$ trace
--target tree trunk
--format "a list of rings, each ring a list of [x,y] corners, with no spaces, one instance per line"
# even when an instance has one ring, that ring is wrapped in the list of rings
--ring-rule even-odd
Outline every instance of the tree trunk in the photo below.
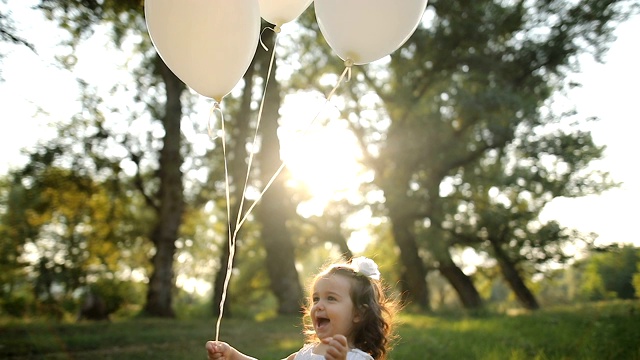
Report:
[[[465,309],[480,309],[483,305],[483,301],[471,278],[468,276],[456,265],[451,256],[449,243],[444,236],[437,234],[441,231],[444,216],[442,214],[444,210],[442,199],[439,195],[439,186],[445,176],[434,176],[427,185],[428,193],[433,195],[429,199],[429,213],[434,229],[427,245],[433,257],[442,276],[445,277],[456,292],[460,301]],[[447,172],[441,171],[434,171],[435,174],[444,174]]]
[[[266,266],[270,282],[271,290],[278,300],[278,314],[299,314],[303,304],[304,296],[295,264],[295,248],[286,224],[294,212],[285,185],[284,177],[280,174],[265,193],[260,203],[256,208],[257,218],[261,225],[261,236],[266,252]],[[258,155],[262,183],[264,187],[282,163],[280,156],[280,148],[277,135],[278,123],[278,111],[281,101],[280,88],[274,76],[276,68],[274,62],[271,76],[265,96],[264,110],[260,129],[262,150]],[[257,54],[260,59],[261,68],[266,78],[270,54],[259,48]],[[277,51],[273,47],[273,34],[269,34],[270,51]]]
[[[477,309],[482,307],[483,303],[481,297],[470,278],[454,263],[450,257],[447,259],[439,259],[439,271],[448,281],[452,285],[458,296],[464,308],[469,309]]]
[[[278,314],[299,314],[304,300],[303,292],[295,264],[295,249],[289,232],[286,226],[287,217],[284,210],[287,199],[283,192],[283,186],[279,180],[264,194],[263,203],[259,205],[258,218],[262,226],[261,236],[266,252],[266,266],[270,282],[271,290],[278,300]]]
[[[376,166],[376,182],[383,191],[386,199],[385,204],[391,224],[394,240],[400,251],[400,284],[402,300],[407,303],[413,303],[423,310],[427,311],[431,309],[429,290],[427,284],[427,271],[420,256],[418,246],[415,239],[414,224],[417,212],[411,201],[405,194],[410,181],[410,175],[400,165],[406,165],[402,161],[398,162],[391,158],[388,166]],[[388,154],[395,155],[397,153],[387,150]]]
[[[477,309],[483,307],[483,302],[481,297],[470,277],[465,274],[455,263],[451,257],[448,245],[444,239],[440,238],[433,238],[429,244],[429,249],[435,260],[438,265],[438,269],[452,286],[456,292],[460,301],[465,309]]]
[[[504,278],[520,303],[523,307],[529,310],[536,310],[540,308],[539,304],[533,294],[526,285],[517,270],[514,263],[509,258],[507,254],[502,249],[499,243],[492,241],[491,242],[497,260]]]
[[[414,236],[411,230],[413,227],[413,221],[405,216],[401,216],[395,213],[393,206],[389,206],[389,215],[392,225],[392,232],[396,243],[400,250],[401,267],[400,272],[401,284],[400,282],[403,301],[415,304],[421,309],[426,311],[430,309],[430,298],[426,280],[427,273],[420,256]]]
[[[180,98],[184,85],[166,66],[162,61],[158,60],[157,62],[165,84],[166,94],[165,114],[162,120],[165,131],[165,135],[163,139],[163,147],[160,153],[158,174],[160,182],[157,199],[157,222],[151,236],[156,251],[152,259],[153,270],[149,283],[144,311],[148,315],[162,317],[171,317],[175,316],[172,306],[172,294],[174,286],[173,264],[175,251],[175,243],[181,223],[184,207],[182,175],[180,168],[183,161],[180,151],[181,147],[181,139],[180,124],[182,112],[182,106]]]

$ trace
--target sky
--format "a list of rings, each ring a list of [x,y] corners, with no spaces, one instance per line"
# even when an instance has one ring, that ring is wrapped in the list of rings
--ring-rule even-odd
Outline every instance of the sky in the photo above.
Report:
[[[609,171],[614,180],[623,183],[620,187],[601,194],[577,199],[558,199],[551,203],[542,215],[546,218],[559,218],[565,226],[573,227],[586,232],[597,232],[600,236],[598,242],[603,243],[617,242],[632,243],[640,247],[640,236],[635,225],[640,211],[640,173],[637,168],[640,151],[634,144],[639,143],[640,127],[640,112],[638,111],[640,75],[640,47],[638,41],[640,30],[640,16],[637,15],[617,28],[615,33],[617,38],[604,58],[604,65],[591,60],[583,62],[581,73],[573,77],[584,85],[573,90],[568,98],[575,105],[579,115],[586,117],[597,116],[601,121],[589,124],[595,143],[606,146],[604,159],[593,164],[593,168]]]
[[[605,158],[594,164],[593,168],[609,171],[615,180],[622,183],[621,187],[599,195],[576,199],[556,199],[543,211],[542,219],[558,219],[563,225],[600,234],[600,243],[619,242],[634,243],[640,247],[640,239],[635,224],[640,205],[640,176],[637,169],[639,150],[633,145],[640,140],[640,114],[638,110],[640,75],[640,47],[636,36],[640,33],[640,16],[636,16],[617,27],[615,34],[617,38],[604,58],[604,65],[587,58],[582,60],[582,72],[572,77],[584,85],[573,90],[562,101],[575,106],[580,117],[599,117],[601,121],[589,125],[596,143],[606,145]],[[44,23],[39,13],[29,8],[36,0],[9,0],[7,5],[2,5],[13,13],[19,35],[36,45],[37,54],[24,47],[0,43],[0,53],[5,55],[0,64],[1,75],[4,80],[0,84],[0,115],[6,127],[0,132],[0,174],[24,161],[20,154],[20,148],[32,146],[38,139],[53,136],[54,132],[49,126],[48,122],[68,118],[80,110],[77,95],[76,77],[80,76],[90,81],[104,81],[107,73],[111,82],[120,77],[127,79],[125,64],[109,56],[108,48],[97,57],[91,56],[95,49],[81,48],[76,67],[73,73],[58,66],[54,58],[60,49],[55,47],[65,34],[54,25]]]

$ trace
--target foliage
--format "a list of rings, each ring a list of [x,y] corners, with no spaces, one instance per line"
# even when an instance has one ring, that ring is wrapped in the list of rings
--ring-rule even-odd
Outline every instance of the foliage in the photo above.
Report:
[[[481,283],[483,296],[508,301],[503,283],[490,286],[499,277],[493,268],[471,280],[450,257],[470,247],[487,258],[509,265],[523,285],[531,286],[530,277],[568,260],[563,245],[581,238],[555,222],[543,224],[538,221],[540,210],[555,197],[599,193],[614,184],[605,174],[584,172],[603,152],[588,134],[576,130],[570,117],[549,111],[553,92],[565,90],[564,76],[577,69],[576,56],[590,50],[597,57],[605,51],[613,26],[627,15],[629,1],[457,1],[431,0],[425,22],[403,48],[381,62],[354,69],[354,78],[341,89],[345,119],[362,145],[363,161],[375,175],[373,183],[363,186],[363,192],[384,192],[384,199],[354,204],[335,203],[322,219],[287,225],[298,230],[299,258],[308,273],[334,252],[324,248],[328,242],[347,245],[349,214],[368,208],[374,216],[385,217],[372,232],[378,237],[365,252],[372,257],[393,253],[383,258],[393,284],[404,284],[403,294],[413,291],[428,278],[439,291],[431,300],[448,303],[452,289],[442,281],[455,279],[446,269],[466,281],[467,290]],[[145,32],[141,1],[41,0],[38,8],[72,35],[68,44],[74,49],[99,26],[108,26],[117,46],[129,41],[136,53],[127,65],[132,69],[133,84],[116,84],[106,96],[80,80],[82,109],[54,140],[35,149],[27,166],[0,183],[0,236],[7,240],[0,245],[0,292],[6,312],[19,315],[40,304],[45,311],[68,311],[75,290],[105,279],[129,279],[134,271],[146,278],[151,270],[146,257],[158,255],[159,243],[164,245],[162,266],[164,295],[177,294],[182,315],[198,317],[200,309],[189,309],[193,295],[173,290],[173,270],[179,279],[210,279],[214,269],[224,269],[225,220],[220,149],[210,144],[196,151],[180,127],[195,101],[179,81],[170,77],[153,51]],[[249,228],[242,240],[238,274],[231,287],[233,304],[241,315],[268,314],[275,301],[268,293],[258,230]],[[326,89],[327,72],[339,71],[343,63],[331,57],[308,11],[301,41],[288,48],[302,63],[316,65],[302,68],[283,91],[305,88]],[[228,146],[238,149],[232,157],[233,164],[244,165],[251,120],[237,109],[243,106],[248,112],[257,106],[250,93],[259,91],[255,84],[244,91],[248,99],[227,99],[229,133],[238,137]],[[588,265],[584,276],[591,299],[630,293],[599,271],[609,265]],[[105,285],[114,304],[125,302],[118,286]],[[173,117],[163,103],[170,90],[176,90]],[[163,157],[161,151],[170,147],[161,140],[170,127],[173,155]],[[178,200],[162,212],[158,209],[169,192]],[[128,105],[111,103],[116,94],[133,99]],[[172,174],[174,182],[164,189],[162,175]],[[259,83],[260,74],[247,76],[247,84]],[[416,275],[418,282],[407,286],[406,277]],[[163,159],[171,159],[169,172],[162,164]],[[239,198],[237,185],[232,191],[235,203]],[[250,71],[265,70],[264,62]],[[444,277],[426,273],[438,269]],[[413,264],[401,255],[413,255]],[[129,132],[133,128],[145,129],[139,133]],[[62,288],[62,296],[52,290]]]
[[[595,251],[587,252],[585,257],[566,267],[546,272],[544,277],[536,283],[537,294],[543,303],[549,305],[561,303],[567,304],[577,302],[586,302],[607,299],[632,299],[637,298],[637,285],[638,271],[640,264],[640,248],[629,245],[618,245],[614,245]]]
[[[7,316],[18,318],[25,318],[31,312],[33,304],[35,303],[32,292],[25,289],[20,290],[15,289],[9,294],[4,294],[4,295],[0,304],[0,313],[4,316],[9,315]]]
[[[383,61],[354,69],[354,79],[339,89],[343,100],[340,111],[360,142],[365,165],[375,172],[374,184],[384,192],[384,213],[390,220],[394,238],[399,248],[406,294],[417,293],[413,300],[420,304],[424,292],[420,292],[427,270],[436,269],[456,288],[465,307],[480,306],[474,283],[453,261],[450,254],[470,247],[500,263],[505,278],[516,294],[527,295],[526,278],[554,263],[567,261],[562,245],[578,238],[558,223],[540,224],[538,215],[546,203],[559,196],[575,197],[603,191],[615,184],[604,174],[586,172],[588,163],[602,157],[602,149],[592,141],[590,134],[579,131],[570,113],[557,113],[552,104],[553,94],[567,90],[566,76],[579,68],[578,55],[590,52],[597,58],[606,50],[614,26],[632,12],[633,1],[577,1],[433,1],[429,2],[424,22],[402,48]],[[307,49],[304,56],[307,63],[326,64],[322,69],[302,68],[293,83],[312,89],[326,82],[327,73],[341,69],[341,63],[324,52]],[[301,43],[317,47],[314,19],[304,18],[309,30]]]
[[[36,50],[33,44],[32,44],[26,39],[20,36],[17,32],[14,25],[13,20],[11,16],[12,14],[10,10],[5,10],[3,5],[6,4],[6,0],[1,0],[0,3],[0,23],[0,42],[5,43],[11,43],[17,45],[24,46],[35,52]],[[2,75],[2,67],[0,67],[0,81],[3,81]],[[4,57],[4,53],[0,53],[0,60]]]
[[[142,304],[144,300],[144,288],[141,283],[137,283],[132,281],[123,281],[104,277],[99,279],[94,283],[89,286],[89,291],[103,299],[106,305],[106,310],[108,314],[112,314],[137,304]]]
[[[171,316],[171,288],[173,284],[174,258],[178,260],[178,282],[186,277],[209,278],[212,270],[219,269],[217,280],[224,278],[226,252],[224,246],[226,231],[221,225],[227,221],[233,223],[224,213],[224,180],[221,148],[208,138],[206,143],[199,141],[197,145],[185,140],[184,121],[193,110],[196,100],[180,80],[173,75],[154,51],[147,33],[143,13],[143,1],[108,1],[98,2],[91,0],[41,0],[38,6],[49,19],[56,22],[72,36],[69,44],[72,50],[83,42],[98,28],[109,29],[115,45],[129,44],[134,51],[133,58],[126,66],[132,70],[132,83],[137,88],[133,92],[130,88],[131,84],[115,85],[110,95],[134,94],[133,103],[123,113],[131,125],[145,122],[145,130],[139,136],[124,133],[104,120],[121,119],[120,104],[113,104],[109,112],[95,106],[88,108],[88,127],[99,127],[104,136],[102,143],[121,151],[129,164],[134,166],[136,190],[144,197],[146,208],[156,211],[155,227],[147,236],[154,248],[145,312],[151,315]],[[230,172],[232,209],[240,202],[247,151],[246,143],[253,125],[251,111],[254,107],[253,92],[258,88],[252,84],[264,83],[265,63],[256,58],[245,77],[242,98],[225,97],[225,118],[227,124]],[[264,141],[261,146],[262,150],[271,149],[278,159],[277,141]],[[200,250],[213,248],[221,251],[206,253],[209,260],[218,255],[221,259],[217,261],[202,260]],[[195,139],[201,140],[205,121],[194,125]],[[215,232],[193,233],[214,221]],[[184,265],[187,260],[197,261],[194,271]],[[117,167],[123,160],[106,157]],[[110,103],[109,98],[97,99],[96,104]],[[291,260],[289,270],[295,272],[293,256],[288,256]],[[276,108],[270,112],[277,116],[278,100],[272,106]],[[222,286],[215,286],[213,291],[219,293]],[[206,264],[211,265],[206,273],[203,269]],[[276,124],[272,132],[276,138]],[[194,223],[203,220],[204,225]],[[285,237],[285,245],[291,243]],[[297,303],[292,309],[297,312]],[[196,239],[194,235],[205,235]]]
[[[64,161],[64,157],[60,155],[65,144],[59,143],[43,147],[31,154],[31,162],[22,169],[9,174],[5,179],[10,186],[5,193],[5,211],[0,214],[0,231],[7,249],[0,264],[4,267],[1,290],[5,304],[13,303],[19,299],[29,299],[29,309],[36,312],[57,308],[65,312],[75,312],[77,308],[77,292],[105,277],[128,278],[133,271],[146,272],[145,251],[149,250],[144,241],[145,223],[149,223],[145,212],[138,210],[139,198],[120,193],[116,190],[126,188],[125,182],[100,181],[98,176],[94,177],[87,175],[91,171],[76,163],[67,168],[60,167],[56,161]],[[25,297],[27,292],[31,292],[32,296]]]
[[[145,254],[151,257],[148,277],[149,282],[145,313],[155,316],[172,316],[171,299],[174,282],[173,265],[184,209],[184,186],[189,184],[189,177],[183,177],[183,170],[190,171],[190,165],[199,166],[198,161],[192,161],[185,165],[182,152],[190,153],[190,145],[183,145],[183,135],[180,127],[183,115],[189,112],[190,96],[184,91],[186,87],[162,62],[153,49],[145,27],[142,1],[72,1],[42,0],[37,7],[51,20],[55,22],[70,35],[69,46],[72,53],[98,28],[110,30],[111,39],[117,47],[128,47],[133,50],[127,57],[126,67],[131,70],[132,80],[126,84],[114,84],[108,95],[103,97],[81,81],[83,112],[75,117],[83,120],[84,130],[69,137],[104,151],[87,151],[89,156],[80,156],[84,161],[104,171],[102,175],[115,182],[126,179],[132,186],[117,195],[136,195],[145,201],[139,206],[151,217],[144,238],[147,242],[144,246],[152,245],[152,251]],[[138,133],[122,132],[126,129],[134,128],[143,129]],[[119,97],[133,100],[129,103],[116,103]],[[192,239],[180,239],[182,244],[193,243]],[[73,62],[65,64],[73,67]]]
[[[640,261],[637,265],[637,270],[633,277],[632,282],[633,280],[633,286],[635,290],[635,296],[636,298],[640,298]]]
[[[635,296],[635,292],[633,280],[634,275],[640,265],[640,248],[628,245],[620,247],[609,247],[607,252],[602,252],[594,253],[578,265],[584,267],[582,297],[591,300],[599,300],[616,298],[619,299],[633,299]]]
[[[640,349],[636,340],[640,337],[640,307],[636,301],[617,301],[575,306],[554,307],[536,312],[511,316],[488,313],[476,316],[469,316],[462,313],[447,315],[423,315],[406,313],[401,316],[399,330],[401,337],[391,353],[391,359],[433,358],[438,359],[584,359],[640,359]],[[204,343],[213,338],[214,321],[209,318],[194,320],[139,319],[107,323],[51,324],[45,323],[5,322],[0,325],[0,358],[92,359],[109,359],[116,358],[125,360],[157,358],[172,360],[205,358]],[[229,319],[223,323],[220,339],[229,342],[244,352],[261,359],[280,359],[297,350],[303,343],[299,317],[279,317],[265,321]]]

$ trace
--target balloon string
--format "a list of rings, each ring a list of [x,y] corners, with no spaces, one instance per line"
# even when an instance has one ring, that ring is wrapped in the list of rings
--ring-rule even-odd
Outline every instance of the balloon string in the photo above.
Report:
[[[231,232],[231,228],[229,225],[228,234],[229,256],[228,258],[226,275],[223,286],[223,290],[219,307],[219,316],[216,325],[216,333],[215,338],[218,342],[219,337],[221,322],[223,316],[225,303],[227,295],[227,291],[231,275],[231,271],[233,267],[233,261],[235,254],[235,237],[232,236]],[[225,191],[227,217],[230,221],[231,218],[230,199],[230,187],[227,155],[226,138],[226,134],[224,116],[221,110],[219,102],[215,101],[210,113],[210,118],[212,113],[217,111],[220,112],[222,145],[224,161]]]
[[[270,78],[273,70],[273,66],[275,59],[275,53],[276,55],[275,47],[277,44],[278,39],[277,35],[279,31],[279,27],[276,26],[275,30],[276,36],[274,46],[274,50],[271,55],[263,92],[262,98],[260,103],[253,141],[249,156],[246,174],[243,191],[243,195],[240,201],[235,231],[234,234],[234,239],[242,224],[241,221],[241,215],[243,211],[246,192],[248,187],[249,179],[255,152],[257,145],[259,132],[259,128],[261,123],[267,90]],[[250,212],[248,210],[245,216],[247,216]]]
[[[268,30],[272,30],[276,35],[276,42],[277,44],[277,33],[278,35],[281,31],[281,27],[279,25],[275,25],[273,28],[267,27],[266,27],[262,30],[259,38],[262,48],[267,52],[269,51],[268,47],[264,44],[262,37],[263,37],[264,31]],[[275,46],[276,44],[274,44],[274,54],[275,52]]]
[[[326,98],[322,108],[318,111],[313,119],[309,123],[305,129],[304,134],[308,132],[317,119],[321,113],[323,108],[327,105],[345,78],[349,81],[350,79],[353,65],[353,61],[348,58],[345,62],[345,68],[334,87],[329,93]],[[278,169],[275,172],[267,183],[264,188],[242,218],[238,223],[238,228],[247,220],[248,216],[255,207],[259,201],[270,187],[273,183],[277,177],[283,170],[285,166],[285,162],[282,162]]]
[[[283,170],[285,166],[284,162],[282,162],[278,169],[275,172],[269,180],[262,191],[258,196],[257,198],[251,205],[239,223],[239,227],[240,226],[247,220],[248,216],[255,207],[259,201],[271,186],[277,177]]]
[[[255,133],[251,152],[250,152],[246,177],[235,228],[232,234],[230,224],[229,225],[228,243],[229,247],[229,255],[227,267],[219,309],[219,315],[216,325],[215,341],[219,341],[220,328],[224,310],[224,305],[226,301],[236,249],[236,240],[239,230],[257,204],[285,167],[284,161],[271,177],[262,191],[243,216],[241,217],[251,166],[257,139],[258,131],[263,111],[267,87],[271,74],[275,57],[275,48],[271,58],[265,83],[265,87],[259,110]],[[211,115],[216,111],[220,112],[221,119],[222,141],[222,146],[224,159],[225,189],[227,218],[231,220],[229,173],[228,168],[226,144],[226,133],[223,115],[218,102],[216,101],[211,109],[209,121],[208,125],[209,135],[212,136],[212,130],[210,124]],[[351,77],[353,62],[349,59],[345,61],[345,68],[334,87],[329,93],[326,98],[323,107],[327,105],[345,78],[349,81]],[[306,134],[322,112],[322,107],[306,127],[305,134]],[[278,33],[278,26],[274,32]]]
[[[240,221],[244,206],[244,202],[249,181],[250,174],[259,132],[260,125],[264,107],[265,97],[275,58],[275,47],[277,44],[277,34],[281,31],[278,25],[273,30],[276,34],[274,49],[271,56],[263,94],[259,109],[255,132],[251,150],[249,156],[245,180],[242,194],[237,214],[235,227],[232,234],[231,229],[231,225],[229,222],[229,232],[228,236],[229,246],[229,255],[219,310],[219,316],[217,320],[215,341],[219,340],[220,327],[223,316],[224,308],[233,267],[233,260],[235,255],[237,235],[244,221]],[[227,205],[227,218],[231,220],[230,199],[230,189],[227,158],[226,143],[226,134],[224,124],[224,120],[221,116],[221,124],[223,140],[222,144],[224,159],[226,201]],[[222,113],[218,102],[215,102],[210,115],[208,126],[210,137],[212,133],[210,122],[212,113],[217,110]],[[254,206],[251,206],[243,218],[246,218]],[[267,52],[268,50],[260,39],[260,41]]]
[[[211,109],[209,113],[209,117],[207,123],[207,127],[208,135],[210,136],[211,140],[215,140],[219,136],[216,134],[214,134],[214,132],[212,124],[211,125],[213,115],[216,110],[220,111],[221,114],[219,102],[218,102],[214,100],[214,104]]]
[[[346,77],[347,78],[346,82],[350,81],[352,74],[352,68],[354,64],[352,60],[348,59],[344,61],[345,67],[345,68],[339,78],[337,83],[327,96],[326,101],[325,99],[325,104],[328,103],[337,90],[339,86],[345,78]],[[309,125],[311,125],[319,115],[319,112],[314,119]]]

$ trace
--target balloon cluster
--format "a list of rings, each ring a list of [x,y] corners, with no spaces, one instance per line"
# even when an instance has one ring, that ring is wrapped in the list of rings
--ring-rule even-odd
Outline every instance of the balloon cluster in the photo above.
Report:
[[[234,88],[247,70],[254,56],[259,39],[261,18],[279,27],[294,20],[310,5],[313,0],[145,0],[145,15],[148,31],[154,46],[166,65],[186,84],[198,93],[219,102]],[[421,19],[427,4],[427,0],[315,0],[315,14],[321,31],[330,47],[348,65],[361,65],[378,60],[395,51],[413,34]]]
[[[294,20],[310,5],[313,0],[145,0],[145,16],[149,35],[159,55],[174,74],[195,91],[214,100],[212,111],[220,111],[219,103],[235,86],[245,74],[255,54],[260,36],[261,18],[275,25],[274,31],[278,34],[280,26]],[[351,66],[365,64],[379,59],[391,53],[401,46],[415,31],[426,8],[427,0],[315,0],[315,13],[321,31],[329,45],[345,63],[346,67],[337,84],[350,72]],[[216,328],[216,341],[219,335],[221,321],[235,253],[235,243],[238,231],[253,207],[283,168],[284,162],[267,184],[258,198],[242,218],[242,199],[240,204],[235,231],[229,223],[229,256]],[[221,136],[224,157],[227,215],[231,219],[225,136]],[[248,162],[247,175],[251,170],[252,152]],[[258,118],[259,124],[263,107],[261,103]],[[221,119],[221,130],[224,135],[224,120]],[[337,85],[327,97],[327,102],[336,89]],[[273,64],[275,50],[270,60]],[[270,64],[267,82],[272,68]]]

